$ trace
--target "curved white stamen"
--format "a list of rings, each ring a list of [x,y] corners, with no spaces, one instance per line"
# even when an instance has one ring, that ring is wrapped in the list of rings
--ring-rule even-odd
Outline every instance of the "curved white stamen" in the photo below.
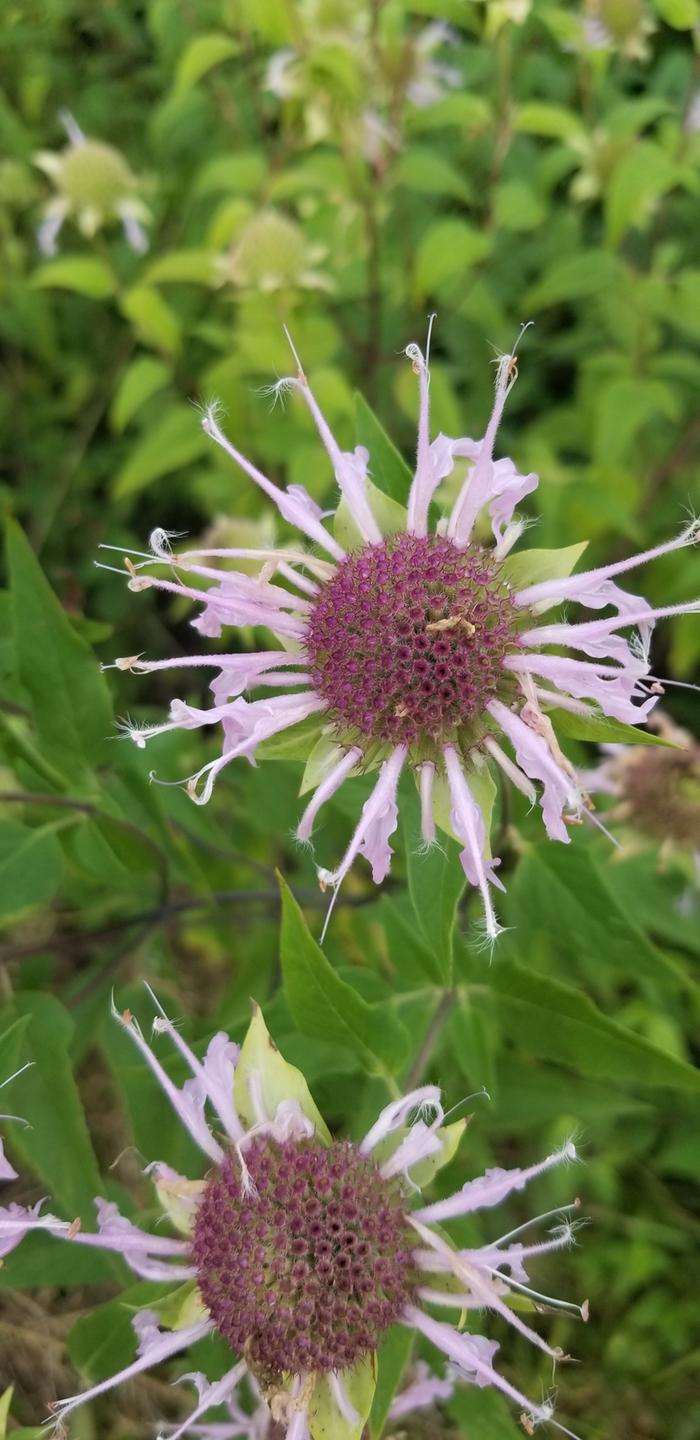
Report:
[[[424,843],[428,846],[434,845],[436,841],[436,829],[433,808],[433,788],[436,771],[435,765],[431,761],[426,761],[419,766],[419,778],[421,809],[421,832]]]

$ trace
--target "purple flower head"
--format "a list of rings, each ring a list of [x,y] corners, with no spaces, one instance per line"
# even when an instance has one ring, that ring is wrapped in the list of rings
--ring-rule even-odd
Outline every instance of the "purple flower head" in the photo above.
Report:
[[[288,1440],[359,1440],[372,1403],[376,1376],[375,1348],[396,1323],[415,1331],[449,1360],[449,1379],[441,1380],[422,1367],[394,1406],[395,1416],[448,1395],[455,1381],[496,1387],[519,1407],[529,1427],[550,1420],[563,1434],[550,1402],[532,1402],[498,1372],[493,1362],[499,1343],[462,1326],[464,1318],[491,1311],[556,1362],[563,1358],[510,1306],[510,1297],[524,1294],[557,1305],[529,1288],[527,1269],[537,1255],[567,1247],[573,1242],[572,1205],[553,1213],[557,1222],[544,1238],[531,1242],[528,1231],[549,1213],[476,1248],[459,1248],[444,1227],[453,1218],[493,1208],[539,1175],[576,1157],[571,1142],[526,1169],[491,1169],[446,1198],[426,1204],[421,1192],[438,1170],[452,1159],[467,1122],[446,1122],[439,1088],[427,1084],[386,1106],[360,1143],[332,1138],[300,1072],[285,1062],[256,1010],[240,1052],[223,1033],[214,1037],[200,1062],[160,1008],[153,1030],[168,1037],[188,1064],[192,1077],[180,1088],[172,1083],[130,1012],[118,1017],[202,1154],[205,1177],[185,1178],[156,1160],[147,1168],[163,1218],[148,1232],[120,1213],[116,1205],[98,1198],[96,1232],[15,1205],[0,1211],[0,1253],[32,1230],[47,1228],[68,1243],[117,1251],[139,1278],[172,1283],[163,1316],[149,1308],[135,1315],[136,1356],[122,1371],[54,1406],[57,1424],[88,1401],[216,1333],[232,1350],[230,1369],[212,1384],[199,1373],[181,1377],[195,1385],[198,1399],[185,1421],[162,1432],[174,1440],[186,1434],[228,1440],[239,1434],[263,1440],[273,1422],[284,1425]],[[245,1378],[258,1404],[251,1415],[240,1408],[237,1390]],[[208,1412],[224,1406],[230,1419],[208,1419]],[[585,1320],[586,1306],[563,1305]]]
[[[418,378],[420,397],[416,468],[406,510],[380,493],[369,478],[371,459],[366,449],[340,450],[301,368],[275,388],[295,391],[311,413],[341,493],[333,529],[303,487],[278,487],[240,453],[223,433],[215,407],[206,411],[203,429],[274,503],[283,519],[302,533],[301,547],[260,549],[206,549],[173,554],[167,532],[153,532],[150,553],[127,565],[131,590],[159,589],[200,605],[194,628],[214,638],[230,627],[256,626],[274,637],[266,649],[160,660],[128,657],[114,663],[133,672],[208,666],[215,670],[211,706],[203,709],[177,698],[163,724],[123,727],[139,748],[166,731],[218,726],[222,752],[182,783],[198,805],[208,801],[218,776],[238,757],[253,761],[262,742],[304,722],[309,739],[309,784],[316,786],[298,825],[298,840],[310,844],[317,813],[351,774],[379,772],[345,853],[334,869],[319,867],[319,880],[335,894],[357,855],[365,856],[378,883],[389,871],[398,813],[398,785],[403,772],[412,772],[421,797],[423,842],[432,845],[439,824],[460,840],[465,874],[481,891],[489,940],[500,934],[491,891],[501,887],[488,839],[496,770],[541,807],[549,838],[568,843],[570,824],[595,820],[579,778],[560,747],[550,712],[564,710],[586,719],[607,717],[632,730],[645,721],[661,690],[647,658],[655,620],[698,609],[698,601],[653,609],[644,599],[620,589],[617,577],[656,557],[696,543],[700,525],[694,521],[674,539],[627,559],[571,576],[577,548],[510,554],[525,525],[515,517],[516,506],[538,486],[536,474],[521,475],[510,458],[494,458],[497,429],[518,369],[514,352],[498,359],[493,410],[483,439],[430,437],[428,360],[415,344],[405,350]],[[435,497],[457,464],[466,474],[451,507],[432,525]],[[543,616],[568,601],[601,615],[575,623]],[[231,567],[260,561],[257,575]],[[485,520],[494,542],[483,540]]]

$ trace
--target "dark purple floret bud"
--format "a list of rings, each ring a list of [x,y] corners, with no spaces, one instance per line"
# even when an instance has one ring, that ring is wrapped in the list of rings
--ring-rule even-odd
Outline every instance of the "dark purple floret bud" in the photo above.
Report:
[[[261,1136],[245,1148],[245,1161],[255,1191],[243,1194],[239,1162],[229,1159],[209,1182],[200,1204],[193,1241],[193,1256],[202,1297],[220,1334],[260,1372],[337,1371],[351,1366],[362,1355],[373,1349],[415,1296],[417,1276],[412,1254],[414,1235],[407,1222],[400,1180],[383,1178],[373,1160],[348,1141],[324,1148],[307,1141],[278,1143]]]
[[[369,545],[342,561],[312,608],[304,642],[316,690],[326,699],[338,726],[353,735],[381,742],[413,744],[422,739],[441,744],[452,738],[457,727],[476,719],[503,687],[502,659],[517,643],[518,612],[493,560],[475,544],[459,550],[448,538],[399,534],[377,545]]]

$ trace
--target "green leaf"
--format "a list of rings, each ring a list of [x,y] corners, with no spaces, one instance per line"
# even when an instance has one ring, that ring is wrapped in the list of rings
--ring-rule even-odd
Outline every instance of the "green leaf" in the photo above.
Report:
[[[406,532],[406,508],[367,480],[365,487],[365,494],[382,535],[386,536]],[[343,547],[350,551],[360,548],[365,543],[360,531],[355,523],[350,506],[346,498],[342,496],[334,516],[333,529],[334,536]]]
[[[404,121],[410,133],[420,133],[453,125],[467,131],[477,128],[482,129],[491,122],[492,112],[487,100],[471,92],[461,90],[425,107],[410,108],[405,112]],[[444,6],[439,5],[434,12],[445,19]],[[463,19],[463,13],[460,7],[459,20]]]
[[[439,291],[444,284],[458,278],[462,279],[468,270],[486,257],[490,252],[492,244],[491,237],[462,220],[448,218],[432,223],[419,243],[415,260],[415,288],[419,299]]]
[[[358,1360],[352,1368],[340,1372],[339,1378],[346,1394],[359,1420],[354,1424],[345,1419],[340,1413],[327,1375],[319,1375],[315,1382],[308,1408],[308,1425],[312,1440],[359,1440],[370,1412],[375,1390],[377,1374],[377,1356],[373,1353]]]
[[[697,0],[654,0],[655,9],[661,18],[670,26],[679,30],[691,30],[700,22],[700,7]]]
[[[593,434],[593,456],[595,464],[614,473],[629,460],[633,445],[638,453],[640,436],[648,426],[658,425],[659,417],[674,421],[679,419],[678,399],[674,387],[662,380],[640,376],[622,376],[608,381],[596,398]]]
[[[683,748],[650,731],[637,726],[618,721],[602,714],[589,716],[574,714],[564,710],[554,709],[547,712],[557,733],[576,740],[600,743],[624,743],[632,745],[642,745],[661,746],[667,748]]]
[[[90,768],[106,756],[109,738],[113,731],[112,709],[106,683],[88,646],[76,633],[51,590],[21,529],[11,520],[7,528],[8,562],[11,580],[12,610],[18,673],[32,705],[34,727],[44,755],[71,781],[83,782]]]
[[[572,255],[552,264],[541,280],[526,292],[522,305],[526,314],[557,304],[586,298],[612,286],[620,279],[620,266],[616,258],[605,251],[590,249]]]
[[[533,549],[520,551],[506,557],[501,566],[501,572],[511,589],[517,592],[534,584],[571,575],[587,547],[588,542],[585,541],[558,549],[549,550],[541,549]]]
[[[412,479],[412,471],[361,394],[355,392],[355,413],[356,443],[365,446],[369,452],[369,470],[375,485],[388,496],[403,503],[407,501]]]
[[[7,1430],[7,1425],[14,1388],[11,1384],[0,1396],[0,1440],[6,1440]]]
[[[192,283],[206,286],[211,285],[213,278],[213,267],[214,257],[211,251],[203,248],[174,251],[161,255],[149,266],[144,278],[145,285],[153,285],[159,283]]]
[[[50,995],[32,991],[17,994],[9,1010],[9,1018],[26,1020],[20,1055],[21,1063],[32,1063],[22,1077],[21,1103],[15,1102],[30,1125],[13,1129],[13,1151],[41,1181],[51,1199],[69,1219],[78,1216],[92,1228],[94,1224],[94,1197],[101,1193],[102,1187],[72,1069],[70,1050],[74,1029],[73,1021],[57,1000]]]
[[[113,481],[113,492],[116,500],[132,495],[163,476],[184,467],[205,453],[210,444],[201,427],[200,418],[193,407],[179,404],[169,406],[154,425],[132,449],[126,462]]]
[[[62,853],[52,824],[32,829],[16,822],[0,820],[0,922],[16,921],[25,912],[50,900],[58,889],[63,873]]]
[[[169,355],[177,355],[180,349],[181,341],[180,323],[175,313],[156,289],[143,285],[138,285],[130,290],[121,298],[120,307],[126,318],[131,322],[138,337],[147,345],[151,345]]]
[[[494,965],[489,977],[489,989],[496,999],[498,1013],[505,1035],[529,1055],[549,1059],[589,1076],[638,1085],[665,1086],[685,1090],[700,1091],[700,1076],[691,1066],[667,1053],[605,1016],[585,994],[512,962],[500,961]],[[562,940],[567,940],[562,919]],[[607,928],[601,918],[601,929]]]
[[[282,905],[281,956],[285,994],[294,1020],[304,1034],[340,1043],[353,1050],[370,1069],[381,1074],[395,1072],[403,1062],[407,1047],[407,1035],[401,1022],[383,1007],[368,1004],[352,987],[340,979],[309,931],[300,908],[283,879],[279,877]]]
[[[215,67],[240,53],[240,45],[228,35],[220,32],[211,32],[198,35],[190,42],[179,59],[175,75],[174,94],[181,98]]]
[[[459,1427],[459,1433],[469,1440],[522,1440],[523,1432],[507,1403],[502,1396],[493,1390],[479,1389],[473,1386],[457,1385],[453,1395],[445,1404],[449,1414],[454,1417]]]
[[[242,1046],[234,1078],[234,1102],[240,1117],[248,1127],[258,1122],[259,1116],[251,1100],[249,1085],[251,1074],[258,1076],[265,1110],[273,1117],[280,1102],[291,1099],[296,1100],[305,1115],[311,1119],[320,1138],[330,1144],[331,1137],[325,1122],[312,1097],[303,1074],[283,1058],[268,1031],[260,1008],[254,1004],[252,1018]]]
[[[427,948],[435,959],[438,979],[447,986],[452,982],[454,959],[454,932],[459,902],[466,886],[466,878],[460,859],[460,847],[456,841],[447,839],[440,845],[421,850],[417,837],[412,836],[407,845],[407,862],[409,891],[419,932]]]
[[[90,255],[79,256],[65,255],[44,263],[35,271],[31,279],[31,284],[36,288],[59,288],[68,290],[94,300],[105,300],[115,294],[117,287],[116,278],[105,261]]]
[[[133,1313],[118,1299],[103,1304],[91,1307],[89,1313],[80,1317],[72,1326],[67,1337],[68,1352],[71,1362],[84,1379],[91,1385],[113,1376],[128,1365],[134,1357],[136,1346],[136,1337],[133,1326]]]
[[[110,420],[112,427],[117,433],[121,433],[141,407],[155,394],[169,384],[172,377],[172,371],[168,364],[154,357],[141,355],[134,360],[125,370],[118,385],[110,410]]]
[[[627,976],[645,975],[657,980],[665,973],[676,973],[663,953],[656,949],[618,902],[593,854],[582,846],[566,848],[546,842],[529,849],[521,860],[504,901],[504,911],[517,926],[518,942],[540,949],[544,939],[565,963],[571,953],[590,958],[600,970],[610,966]]]
[[[445,195],[468,203],[471,197],[471,190],[462,173],[436,149],[415,145],[403,153],[394,173],[394,178],[396,182],[420,194]]]
[[[624,154],[615,169],[606,194],[606,234],[611,245],[617,245],[630,226],[641,225],[651,217],[657,201],[678,182],[678,166],[661,147],[651,141],[641,139]]]
[[[530,102],[519,107],[515,115],[514,130],[548,138],[566,141],[583,134],[582,118],[574,111],[563,107],[545,102]]]
[[[407,1327],[396,1325],[390,1329],[377,1354],[377,1376],[375,1393],[369,1419],[369,1428],[371,1440],[379,1440],[382,1435],[394,1397],[401,1383],[402,1378],[410,1359],[415,1342],[415,1333]]]
[[[267,178],[265,160],[263,152],[258,150],[238,151],[234,154],[226,154],[217,156],[205,163],[198,173],[194,185],[194,193],[198,195],[213,193],[219,191],[244,194],[254,194]]]

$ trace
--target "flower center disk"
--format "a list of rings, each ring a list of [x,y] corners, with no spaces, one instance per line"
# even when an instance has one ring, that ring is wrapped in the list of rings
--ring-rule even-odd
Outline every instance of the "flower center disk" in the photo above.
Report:
[[[199,1287],[218,1331],[261,1372],[328,1372],[347,1368],[376,1345],[414,1296],[417,1279],[412,1253],[412,1233],[407,1223],[400,1181],[383,1179],[374,1162],[350,1142],[337,1142],[326,1148],[307,1142],[277,1143],[260,1137],[244,1149],[252,1186],[243,1193],[240,1165],[229,1159],[209,1182],[199,1207],[192,1247]]]
[[[326,699],[338,727],[374,741],[412,744],[423,739],[438,743],[448,741],[460,725],[478,717],[503,684],[503,656],[517,644],[517,610],[493,560],[478,545],[459,550],[450,540],[438,536],[420,537],[402,534],[352,554],[341,563],[332,579],[324,586],[310,614],[305,642],[315,688]]]

